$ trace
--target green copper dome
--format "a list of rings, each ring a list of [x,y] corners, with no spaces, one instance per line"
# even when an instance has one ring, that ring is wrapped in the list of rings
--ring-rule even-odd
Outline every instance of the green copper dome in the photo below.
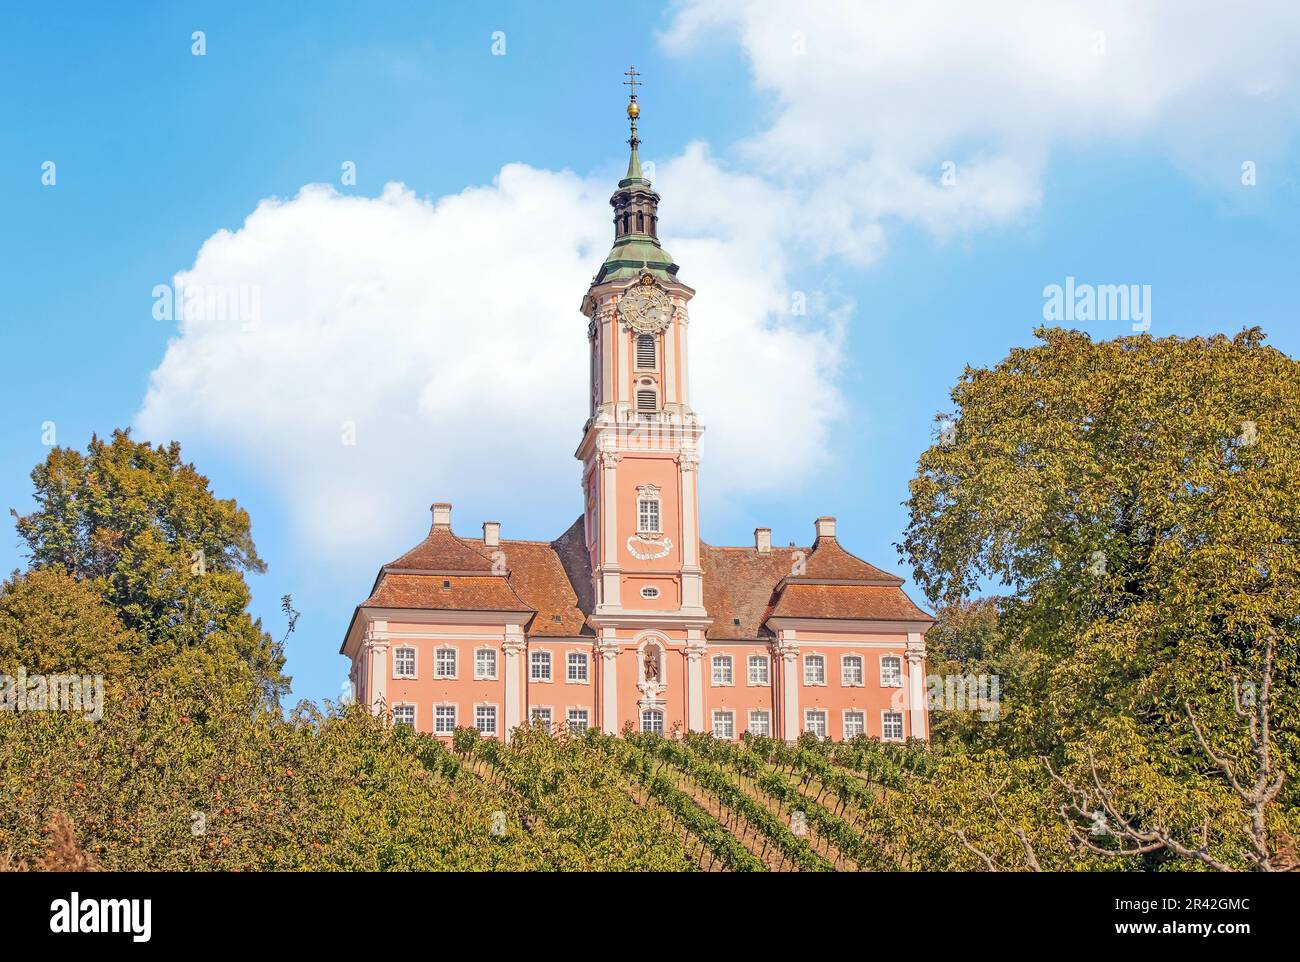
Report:
[[[596,275],[594,283],[634,278],[646,271],[663,281],[675,282],[678,268],[668,253],[660,246],[657,228],[659,196],[644,175],[639,157],[639,139],[636,127],[641,108],[636,100],[635,86],[628,109],[631,131],[629,139],[630,154],[627,172],[609,201],[614,209],[615,237],[613,247]],[[629,73],[635,83],[635,67]]]

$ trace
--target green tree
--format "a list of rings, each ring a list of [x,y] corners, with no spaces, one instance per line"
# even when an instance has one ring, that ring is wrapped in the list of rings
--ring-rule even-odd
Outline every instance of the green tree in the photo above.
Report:
[[[1044,754],[1060,765],[1072,765],[1070,785],[1094,784],[1080,748],[1139,737],[1150,777],[1132,782],[1140,764],[1107,773],[1116,804],[1136,827],[1158,817],[1167,832],[1202,830],[1205,819],[1173,829],[1170,816],[1208,810],[1197,791],[1220,795],[1221,865],[1247,866],[1250,834],[1231,822],[1249,817],[1214,758],[1246,770],[1258,746],[1234,706],[1232,691],[1257,685],[1267,659],[1275,691],[1267,752],[1285,782],[1268,813],[1275,839],[1293,833],[1300,769],[1296,698],[1300,597],[1300,492],[1300,364],[1264,344],[1258,329],[1206,339],[1130,337],[1096,343],[1081,332],[1038,330],[1040,345],[1016,350],[993,369],[968,369],[953,391],[955,430],[922,454],[911,488],[910,521],[902,547],[912,561],[917,581],[934,604],[958,603],[992,582],[1008,590],[997,621],[1008,645],[1032,653],[1016,699],[1025,750]]]
[[[280,648],[246,611],[251,595],[243,574],[266,570],[253,545],[249,515],[233,501],[215,498],[205,477],[181,458],[179,443],[155,446],[131,440],[129,432],[118,430],[109,443],[93,437],[85,454],[69,448],[55,448],[32,473],[37,510],[18,519],[17,529],[28,548],[33,569],[61,569],[90,584],[116,609],[123,623],[140,637],[132,667],[137,674],[148,674],[187,649],[228,643],[252,666],[269,698],[288,690]]]
[[[13,675],[22,667],[30,674],[74,673],[81,675],[103,675],[107,681],[120,680],[129,670],[132,653],[139,648],[139,636],[123,626],[116,613],[89,587],[58,568],[17,574],[0,586],[0,673]]]

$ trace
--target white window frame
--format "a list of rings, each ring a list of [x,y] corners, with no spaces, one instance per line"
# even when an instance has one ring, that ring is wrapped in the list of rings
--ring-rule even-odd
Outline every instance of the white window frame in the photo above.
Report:
[[[663,709],[655,708],[646,708],[641,710],[639,718],[641,732],[655,732],[661,735],[665,734],[665,713]],[[657,716],[658,722],[658,728],[646,728],[646,715],[653,715]]]
[[[841,655],[841,687],[865,687],[865,659],[861,654],[853,653]],[[854,662],[857,666],[857,680],[851,680],[848,676],[849,665]]]
[[[586,685],[590,683],[590,657],[586,651],[571,651],[566,653],[566,684],[581,684]],[[582,668],[582,678],[574,677],[574,665],[580,663]]]
[[[882,654],[879,661],[880,677],[880,683],[881,687],[890,688],[899,688],[903,687],[902,673],[902,660],[901,656],[893,654]],[[897,674],[894,680],[887,680],[885,666],[887,661],[891,661],[897,663]]]
[[[771,671],[770,658],[764,654],[751,655],[747,656],[746,664],[747,670],[747,685],[753,687],[765,687],[770,686]],[[756,681],[754,675],[756,664],[761,667],[763,679]]]
[[[499,706],[493,703],[478,703],[474,705],[473,712],[474,726],[483,737],[497,737],[500,730],[500,717]],[[492,731],[484,731],[480,724],[479,717],[479,711],[488,709],[492,710],[492,719],[493,727]]]
[[[772,725],[771,712],[766,709],[753,709],[748,712],[747,725],[748,723],[748,729],[752,734],[767,737],[771,737],[772,731]],[[762,732],[756,731],[754,726],[756,714],[763,716],[763,726],[764,730]]]
[[[548,705],[538,705],[529,707],[529,725],[534,724],[538,721],[536,714],[544,711],[546,715],[545,724],[548,732],[552,731],[552,727],[554,722],[554,713],[552,707]]]
[[[438,703],[433,706],[434,729],[434,733],[440,735],[453,735],[459,721],[457,705],[452,703]],[[445,730],[439,729],[440,719],[439,714],[441,710],[447,710],[449,708],[451,712],[450,727]]]
[[[551,683],[554,677],[553,666],[553,654],[548,650],[537,650],[529,652],[529,681],[536,683]],[[544,656],[545,670],[545,676],[538,675],[537,670],[542,656]]]
[[[803,730],[806,732],[811,732],[823,739],[827,738],[829,734],[829,725],[828,712],[822,708],[809,708],[804,710],[804,723]],[[821,715],[821,721],[822,733],[815,732],[810,722],[810,717],[814,715]]]
[[[863,709],[844,709],[842,720],[842,731],[844,740],[866,734],[866,715]],[[849,717],[855,715],[860,719],[859,730],[852,735],[849,732]]]
[[[569,734],[581,734],[590,728],[590,709],[585,707],[570,707],[566,709],[566,729]],[[574,717],[575,713],[581,713],[583,717],[581,723],[583,727],[580,731],[575,731],[574,728],[575,721]]]
[[[662,515],[660,498],[639,495],[637,499],[637,533],[654,534],[662,534]]]
[[[712,726],[711,730],[714,738],[722,740],[734,740],[736,736],[735,721],[735,711],[715,708],[712,713]],[[719,734],[719,725],[722,721],[730,730],[730,734]]]
[[[711,657],[710,667],[711,687],[734,687],[734,658],[728,654],[716,654]],[[719,669],[725,665],[725,680],[719,680]]]
[[[457,647],[449,645],[441,645],[434,651],[434,679],[457,679],[459,674],[459,651]],[[448,652],[452,654],[451,674],[444,673],[443,659],[439,656]]]
[[[401,645],[393,648],[393,680],[412,680],[418,678],[418,651],[416,647],[411,645]],[[410,652],[411,668],[409,672],[404,672],[399,669],[399,655],[403,652]]]
[[[406,702],[395,702],[393,705],[393,725],[404,724],[408,722],[399,722],[397,717],[399,709],[409,709],[411,716],[409,724],[411,728],[415,729],[417,721],[417,707],[414,703]]]
[[[809,653],[804,656],[803,663],[803,683],[805,687],[826,687],[826,656],[819,653]],[[821,677],[820,681],[810,680],[810,669],[815,659],[820,665],[820,671]]]
[[[902,742],[906,740],[905,714],[901,711],[897,711],[888,709],[881,710],[881,741],[896,742]],[[886,716],[894,715],[898,717],[898,725],[900,734],[897,736],[888,736],[886,733]]]
[[[497,680],[499,676],[498,664],[499,660],[497,650],[493,647],[481,646],[474,649],[474,680]],[[479,656],[482,652],[492,655],[490,673],[483,673],[480,668]]]

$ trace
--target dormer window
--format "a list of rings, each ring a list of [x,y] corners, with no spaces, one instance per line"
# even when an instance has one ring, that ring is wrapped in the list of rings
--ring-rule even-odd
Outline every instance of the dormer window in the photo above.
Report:
[[[657,349],[655,335],[642,334],[637,337],[636,346],[636,363],[638,369],[647,370],[654,370],[657,365]]]

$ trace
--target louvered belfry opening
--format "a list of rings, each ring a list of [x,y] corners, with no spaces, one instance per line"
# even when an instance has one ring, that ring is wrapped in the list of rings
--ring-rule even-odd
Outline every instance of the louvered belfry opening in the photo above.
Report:
[[[652,413],[657,410],[657,393],[654,388],[639,388],[636,393],[637,401],[637,412]]]
[[[636,352],[637,368],[645,370],[652,370],[656,369],[657,353],[655,336],[647,334],[642,334],[637,337]]]

